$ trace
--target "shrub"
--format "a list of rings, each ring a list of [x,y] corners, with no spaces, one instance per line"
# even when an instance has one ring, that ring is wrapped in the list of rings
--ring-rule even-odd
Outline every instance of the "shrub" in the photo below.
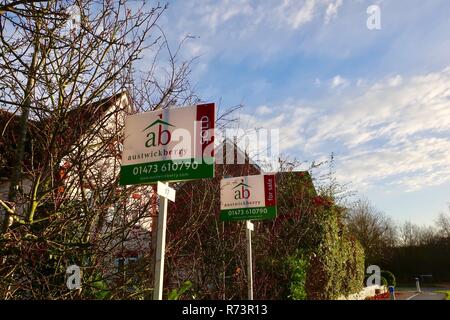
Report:
[[[255,251],[259,255],[256,259],[257,269],[255,287],[258,293],[258,298],[263,297],[267,299],[299,299],[320,300],[333,299],[359,292],[363,288],[364,270],[364,251],[358,241],[349,235],[346,225],[343,223],[344,209],[334,204],[332,197],[318,196],[313,188],[309,188],[307,183],[302,179],[298,179],[304,174],[284,173],[278,181],[278,198],[279,208],[277,218],[271,222],[264,222],[263,226],[269,231],[266,235],[259,234],[255,239]]]
[[[351,239],[347,236],[346,229],[340,222],[340,211],[338,207],[333,206],[329,208],[323,208],[317,212],[316,218],[311,221],[309,230],[314,241],[310,242],[314,245],[310,248],[310,258],[306,286],[308,295],[308,299],[335,299],[342,295],[348,296],[361,290],[364,277],[364,252],[358,242]]]
[[[174,289],[170,292],[168,296],[168,300],[178,300],[192,288],[192,283],[190,280],[186,280],[179,289]]]
[[[296,254],[288,258],[287,263],[288,269],[290,272],[291,278],[290,276],[289,294],[288,298],[295,300],[307,300],[306,286],[305,288],[307,273],[307,265],[308,265],[307,261],[301,253],[297,252]]]
[[[380,282],[381,286],[388,286],[388,282],[386,278],[383,276],[380,277]]]
[[[387,281],[387,285],[390,286],[396,286],[396,281],[395,277],[393,273],[389,271],[381,271],[381,276]]]

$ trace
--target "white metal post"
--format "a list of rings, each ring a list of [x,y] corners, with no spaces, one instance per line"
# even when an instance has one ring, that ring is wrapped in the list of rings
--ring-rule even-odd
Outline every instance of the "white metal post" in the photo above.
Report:
[[[164,269],[165,251],[166,233],[167,213],[168,203],[168,198],[160,195],[160,200],[158,216],[157,246],[156,251],[155,271],[154,278],[154,287],[153,300],[162,300],[163,285]],[[168,183],[164,183],[164,185],[168,186]]]
[[[251,234],[253,227],[252,223],[250,221],[246,221],[246,225],[247,245],[247,264],[248,284],[248,298],[249,300],[253,300],[253,281],[252,260],[252,247]]]

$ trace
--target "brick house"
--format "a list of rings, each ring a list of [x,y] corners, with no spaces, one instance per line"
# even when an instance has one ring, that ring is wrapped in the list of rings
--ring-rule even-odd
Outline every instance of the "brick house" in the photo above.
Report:
[[[19,185],[19,193],[14,205],[18,219],[27,220],[33,189],[38,182],[48,178],[55,187],[47,194],[48,202],[57,209],[64,199],[86,204],[87,209],[94,201],[102,201],[112,196],[105,192],[113,190],[119,173],[121,160],[121,133],[123,129],[125,116],[134,112],[129,95],[125,91],[101,100],[68,110],[61,121],[49,118],[35,119],[28,120],[27,136],[23,163],[22,178]],[[122,236],[120,245],[114,238],[110,242],[110,251],[104,265],[116,264],[117,266],[137,258],[139,251],[149,250],[152,211],[156,209],[155,194],[151,187],[136,187],[128,196],[104,209],[103,219],[98,219],[92,227],[90,237],[94,238],[103,233],[111,232],[118,227],[117,211],[127,212],[127,216],[120,220],[119,225],[134,222],[124,242]],[[8,192],[10,185],[10,177],[15,161],[15,155],[19,116],[0,109],[0,199],[8,204]],[[49,132],[62,132],[54,137],[54,144],[50,144],[51,138],[45,135]],[[4,219],[4,208],[0,207],[0,224]],[[52,154],[57,160],[47,158],[51,147]],[[139,217],[130,220],[129,218],[139,212]],[[51,164],[60,163],[56,168]],[[81,205],[79,211],[85,211]]]
[[[67,134],[55,137],[57,140],[56,147],[60,149],[61,156],[58,168],[44,168],[48,138],[41,135],[48,126],[55,125],[46,119],[28,121],[28,136],[25,151],[23,176],[21,182],[22,197],[18,199],[16,206],[18,215],[22,215],[35,183],[37,174],[44,176],[55,175],[58,186],[52,192],[52,200],[58,207],[58,201],[62,201],[63,197],[68,197],[89,203],[94,194],[98,200],[111,196],[102,194],[102,190],[111,190],[110,186],[117,183],[121,160],[121,142],[125,116],[134,112],[128,93],[120,93],[108,98],[68,111],[65,122],[59,125],[65,126]],[[112,240],[110,244],[111,249],[104,261],[105,266],[115,265],[119,269],[128,264],[133,264],[145,254],[151,252],[151,243],[156,244],[154,236],[157,232],[152,232],[152,221],[156,220],[158,199],[154,186],[136,186],[131,194],[106,208],[105,218],[92,228],[92,237],[112,231],[117,224],[114,218],[114,212],[123,211],[122,223],[133,221],[126,239]],[[173,187],[177,189],[177,202],[170,204],[169,215],[173,217],[182,214],[192,202],[191,194],[180,191],[188,189],[200,192],[199,188],[208,188],[215,186],[215,196],[217,197],[217,188],[220,184],[220,178],[227,177],[263,174],[263,170],[229,139],[216,146],[216,156],[215,179],[209,179],[208,184],[194,181],[190,182],[172,183]],[[18,116],[0,109],[0,199],[7,201],[10,182],[10,173],[14,163],[14,154],[17,135]],[[80,158],[92,162],[87,173],[82,170],[83,163],[76,163]],[[176,221],[168,221],[169,235],[175,233],[178,227]],[[307,189],[314,189],[309,173],[305,172],[301,175],[307,176]],[[282,179],[286,174],[280,173],[277,179]],[[230,149],[234,153],[230,164],[230,159]],[[136,213],[139,217],[128,220]],[[238,163],[237,159],[244,159],[243,163]],[[0,221],[4,214],[0,212]],[[97,134],[86,134],[93,131]]]

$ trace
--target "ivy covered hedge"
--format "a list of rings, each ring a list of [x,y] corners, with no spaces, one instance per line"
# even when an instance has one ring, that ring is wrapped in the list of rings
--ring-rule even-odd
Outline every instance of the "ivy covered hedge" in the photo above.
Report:
[[[340,296],[359,292],[363,288],[364,278],[364,252],[359,242],[349,236],[343,221],[343,209],[336,205],[331,197],[319,196],[308,186],[312,185],[306,173],[282,173],[278,180],[278,215],[274,222],[265,222],[267,232],[264,237],[259,232],[255,252],[260,253],[256,258],[256,271],[258,275],[256,279],[256,288],[261,298],[276,299],[335,299]]]
[[[338,208],[332,204],[332,206],[318,210],[309,230],[313,239],[314,246],[309,247],[309,267],[307,273],[306,290],[309,299],[335,299],[342,295],[348,295],[359,291],[363,288],[364,272],[364,253],[360,244],[355,240],[348,237],[344,226],[340,223],[339,219],[341,215]]]
[[[339,296],[358,292],[362,289],[364,272],[364,254],[358,242],[350,238],[342,221],[343,210],[336,205],[331,197],[321,196],[315,191],[310,175],[306,172],[282,172],[277,175],[277,217],[273,220],[255,221],[255,231],[252,237],[252,247],[254,263],[254,298],[282,300],[287,299],[333,299]],[[247,267],[245,228],[245,222],[222,222],[218,220],[220,193],[219,184],[206,180],[184,185],[176,204],[169,210],[168,225],[167,259],[166,284],[170,291],[178,292],[187,280],[193,282],[188,294],[181,294],[180,299],[192,297],[191,292],[198,299],[247,299]],[[190,203],[184,206],[179,203]],[[184,196],[186,201],[180,200]]]
[[[288,298],[294,300],[307,300],[306,284],[308,267],[308,260],[305,256],[301,251],[297,251],[297,253],[287,259],[287,263],[288,271],[290,275],[289,282],[289,294]]]

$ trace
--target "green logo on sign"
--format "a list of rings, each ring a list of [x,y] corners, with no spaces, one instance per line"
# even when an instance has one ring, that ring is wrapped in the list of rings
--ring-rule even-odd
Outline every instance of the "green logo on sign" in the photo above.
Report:
[[[167,122],[162,120],[162,114],[161,114],[157,117],[161,118],[156,120],[144,129],[142,131],[144,132],[157,125],[158,127],[157,133],[151,131],[146,135],[148,138],[145,143],[146,148],[152,147],[159,146],[164,146],[170,143],[171,139],[171,134],[169,130],[163,130],[163,126],[166,127],[176,127],[171,124]]]
[[[240,183],[234,187],[233,186],[234,192],[234,197],[236,200],[245,199],[249,199],[249,198],[251,194],[250,190],[247,188],[251,188],[250,186],[242,182]],[[239,187],[241,188],[239,189],[235,189]]]

